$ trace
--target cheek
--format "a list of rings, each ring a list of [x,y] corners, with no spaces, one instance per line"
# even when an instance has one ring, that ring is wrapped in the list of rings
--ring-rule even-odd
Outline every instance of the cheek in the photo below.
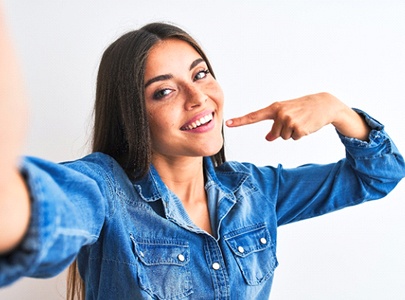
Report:
[[[224,95],[221,87],[218,83],[217,81],[213,81],[210,85],[209,88],[211,92],[211,97],[222,109],[222,106],[224,102]]]
[[[155,138],[157,133],[159,133],[159,126],[160,128],[159,120],[157,117],[158,114],[149,108],[148,109],[148,118],[149,128],[151,136],[152,142]]]
[[[221,107],[224,103],[224,94],[221,88],[219,86],[218,97],[219,101],[221,105]]]
[[[170,130],[173,128],[175,128],[175,124],[174,120],[176,120],[174,115],[172,114],[170,109],[153,109],[149,108],[148,111],[148,118],[149,126],[151,133],[152,137],[163,136]]]

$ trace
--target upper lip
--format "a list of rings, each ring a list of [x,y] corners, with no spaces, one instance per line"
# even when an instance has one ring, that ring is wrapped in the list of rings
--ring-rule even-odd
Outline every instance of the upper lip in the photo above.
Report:
[[[206,110],[204,111],[203,111],[194,116],[184,124],[182,125],[180,129],[185,130],[183,129],[187,129],[187,127],[193,123],[194,123],[198,120],[199,120],[203,117],[211,115],[212,115],[215,113],[211,110]]]

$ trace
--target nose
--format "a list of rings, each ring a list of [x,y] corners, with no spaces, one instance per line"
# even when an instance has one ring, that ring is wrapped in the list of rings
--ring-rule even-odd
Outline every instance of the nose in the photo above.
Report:
[[[201,105],[205,102],[207,101],[207,95],[202,91],[200,87],[199,87],[194,84],[190,84],[184,87],[185,97],[185,109],[187,110],[191,110]]]

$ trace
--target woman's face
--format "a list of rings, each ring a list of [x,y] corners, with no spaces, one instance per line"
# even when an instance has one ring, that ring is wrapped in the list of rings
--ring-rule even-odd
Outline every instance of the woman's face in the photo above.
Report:
[[[151,134],[153,157],[155,159],[160,156],[170,159],[181,157],[211,156],[217,153],[223,145],[222,128],[223,106],[223,93],[218,83],[209,72],[207,65],[195,49],[186,42],[175,39],[168,39],[157,43],[151,50],[147,59],[144,79],[145,85],[145,98]]]

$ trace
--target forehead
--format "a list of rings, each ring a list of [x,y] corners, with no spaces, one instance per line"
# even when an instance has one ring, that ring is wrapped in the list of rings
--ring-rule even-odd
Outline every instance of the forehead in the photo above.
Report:
[[[158,42],[153,46],[149,52],[148,57],[146,61],[146,65],[145,76],[157,73],[166,72],[172,73],[174,68],[189,67],[192,62],[196,59],[202,56],[188,43],[184,41],[177,39],[167,39]]]

